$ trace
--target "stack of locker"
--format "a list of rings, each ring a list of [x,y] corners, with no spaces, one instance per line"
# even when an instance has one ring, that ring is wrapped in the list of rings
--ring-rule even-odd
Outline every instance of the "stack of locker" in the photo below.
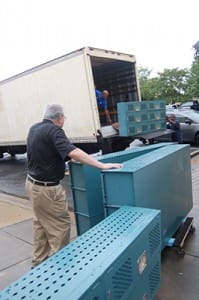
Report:
[[[162,100],[155,100],[153,101],[144,101],[140,102],[136,101],[132,102],[122,102],[117,104],[118,117],[119,125],[119,136],[137,136],[153,132],[162,131],[166,129],[166,122],[165,118],[166,114],[165,107],[165,102]]]
[[[157,209],[161,210],[162,222],[162,249],[167,245],[169,240],[179,228],[185,218],[193,206],[192,195],[192,185],[190,161],[190,149],[189,145],[183,145],[173,144],[156,150],[125,162],[122,169],[102,171],[102,176],[104,192],[104,200],[106,208],[106,214],[109,215],[119,207],[125,205],[134,206]]]
[[[85,232],[90,228],[98,223],[105,218],[104,209],[103,194],[101,180],[101,175],[100,170],[80,163],[74,162],[70,162],[69,167],[70,168],[71,184],[73,199],[74,210],[78,236]],[[157,144],[140,147],[114,153],[103,155],[98,157],[97,159],[102,162],[122,163],[133,158],[140,156],[171,143],[159,143]]]
[[[119,210],[88,231],[64,248],[5,289],[0,294],[0,300],[40,299],[79,300],[97,299],[101,300],[110,299],[121,299],[125,300],[134,299],[144,299],[153,300],[160,285],[160,273],[161,263],[160,259],[161,247],[160,212],[156,210],[130,207],[124,207]]]

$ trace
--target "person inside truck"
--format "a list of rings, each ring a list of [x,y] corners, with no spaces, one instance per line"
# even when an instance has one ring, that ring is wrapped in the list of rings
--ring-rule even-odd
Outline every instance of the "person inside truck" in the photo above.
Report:
[[[26,192],[33,204],[33,210],[34,214],[33,223],[33,229],[34,239],[32,263],[32,268],[36,266],[69,243],[70,239],[70,218],[68,210],[68,203],[66,199],[66,194],[64,189],[60,182],[64,177],[65,173],[65,162],[69,159],[73,159],[82,163],[102,170],[114,168],[121,168],[123,165],[116,163],[102,163],[75,146],[70,142],[62,128],[65,120],[63,108],[60,105],[54,104],[47,107],[45,112],[43,121],[36,124],[31,127],[28,134],[27,143],[28,173],[26,180]]]
[[[107,90],[103,90],[102,92],[98,90],[96,90],[96,95],[98,107],[100,119],[101,126],[110,125],[112,124],[112,119],[111,121],[110,114],[108,108],[107,100],[109,95],[109,92]]]

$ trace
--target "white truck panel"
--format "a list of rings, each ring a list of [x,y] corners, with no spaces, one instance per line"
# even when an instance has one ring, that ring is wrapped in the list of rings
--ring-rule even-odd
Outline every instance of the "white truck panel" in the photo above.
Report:
[[[85,52],[89,55],[97,57],[111,58],[115,60],[128,61],[126,62],[132,61],[130,62],[135,62],[136,60],[134,55],[121,53],[116,51],[108,50],[99,49],[90,47],[86,48],[85,47]]]
[[[64,129],[67,135],[73,143],[97,143],[97,136],[100,131],[103,138],[117,134],[117,132],[107,127],[103,129],[100,124],[100,119],[95,92],[95,88],[100,89],[107,89],[111,92],[108,102],[111,117],[117,120],[117,103],[123,101],[140,101],[139,83],[137,79],[135,55],[124,54],[113,51],[86,47],[70,53],[0,82],[0,157],[3,152],[18,153],[15,148],[6,146],[25,146],[28,133],[30,127],[37,122],[41,121],[45,107],[49,104],[58,103],[62,105],[64,109],[66,118]]]
[[[96,100],[91,103],[91,95],[88,86],[84,55],[81,54],[41,69],[35,71],[25,76],[20,77],[1,86],[0,111],[0,124],[1,128],[5,128],[4,131],[0,131],[0,140],[5,142],[16,141],[25,141],[29,129],[31,125],[41,120],[45,106],[48,104],[57,103],[63,105],[66,117],[65,127],[64,128],[68,136],[73,140],[84,139],[95,139],[94,135],[100,127]],[[75,84],[78,79],[78,85]]]

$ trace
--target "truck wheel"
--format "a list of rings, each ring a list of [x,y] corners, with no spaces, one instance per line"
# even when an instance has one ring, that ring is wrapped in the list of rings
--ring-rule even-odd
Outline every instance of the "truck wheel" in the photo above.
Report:
[[[195,143],[198,147],[199,145],[199,134],[198,132],[195,136]]]
[[[16,153],[12,152],[10,152],[8,153],[12,156],[10,157],[15,157]]]

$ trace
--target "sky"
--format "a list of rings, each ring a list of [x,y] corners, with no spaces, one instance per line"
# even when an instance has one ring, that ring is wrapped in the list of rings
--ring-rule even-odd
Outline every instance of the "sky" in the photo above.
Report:
[[[193,60],[194,51],[193,46],[199,39],[199,29],[198,16],[199,4],[198,0],[121,0],[49,0],[0,0],[0,81],[14,75],[83,47],[88,46],[136,55],[137,65],[149,69],[155,74],[167,68],[190,68]]]

